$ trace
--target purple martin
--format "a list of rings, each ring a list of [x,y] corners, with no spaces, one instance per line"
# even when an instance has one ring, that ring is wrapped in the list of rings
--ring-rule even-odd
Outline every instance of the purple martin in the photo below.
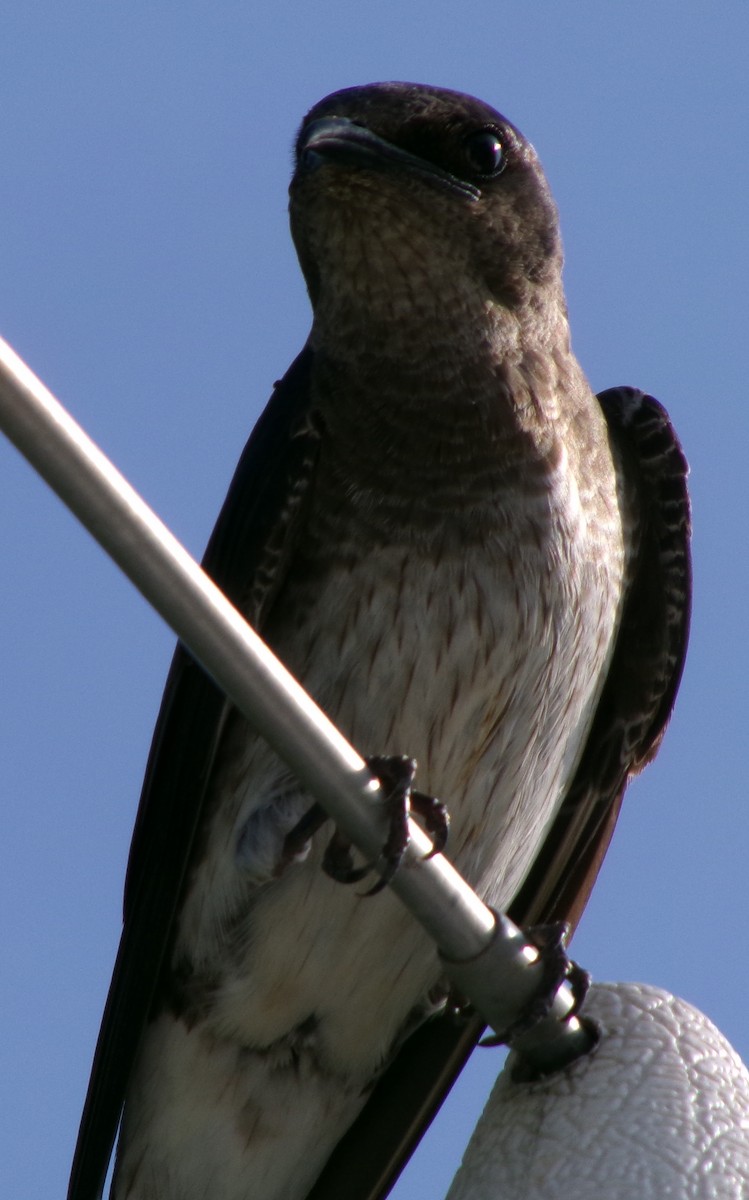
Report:
[[[470,96],[421,85],[391,83],[341,90],[312,108],[299,131],[290,197],[291,229],[313,308],[312,332],[251,434],[206,553],[205,568],[361,752],[415,758],[420,790],[447,801],[452,819],[448,856],[489,904],[533,920],[575,916],[586,900],[628,780],[656,751],[671,709],[684,657],[689,611],[689,517],[684,460],[666,415],[655,400],[629,388],[594,396],[570,348],[557,211],[533,147],[502,115]],[[366,898],[322,872],[325,829],[288,851],[288,840],[313,800],[190,657],[178,646],[155,732],[128,865],[123,933],[94,1063],[69,1190],[70,1200],[99,1198],[119,1121],[114,1200],[302,1200],[408,1035],[443,1005],[445,988],[434,947],[389,892]],[[332,1184],[326,1195],[354,1194]]]

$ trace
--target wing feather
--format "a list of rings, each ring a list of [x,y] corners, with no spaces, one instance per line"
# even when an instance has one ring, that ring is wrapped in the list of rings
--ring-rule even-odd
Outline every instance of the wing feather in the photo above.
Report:
[[[69,1185],[68,1200],[97,1200],[101,1196],[137,1045],[154,998],[206,796],[206,790],[228,706],[222,693],[182,645],[178,645],[171,665],[148,760],[127,870],[123,930],[94,1058]],[[300,525],[305,485],[313,474],[318,438],[310,417],[310,351],[305,348],[279,384],[246,445],[204,557],[203,566],[230,599],[260,622],[279,586]]]

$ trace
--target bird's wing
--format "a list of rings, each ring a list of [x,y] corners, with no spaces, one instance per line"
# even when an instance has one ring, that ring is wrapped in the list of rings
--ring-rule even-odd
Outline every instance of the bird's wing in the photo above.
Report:
[[[151,747],[131,848],[126,881],[123,930],[96,1050],[69,1185],[68,1200],[97,1200],[101,1196],[137,1045],[153,999],[182,888],[227,707],[223,694],[180,644],[171,665]],[[259,623],[282,579],[304,505],[304,482],[312,477],[319,439],[310,419],[310,383],[311,351],[305,348],[279,384],[247,443],[204,557],[203,567],[230,599]]]
[[[562,807],[521,890],[509,913],[519,926],[565,920],[574,928],[584,909],[610,841],[627,783],[657,752],[674,703],[686,654],[691,599],[690,512],[687,484],[688,467],[667,413],[654,398],[629,387],[609,389],[598,396],[607,420],[612,448],[625,487],[634,492],[639,513],[639,549],[624,603],[613,657],[584,751]],[[485,1024],[477,1017],[459,1028],[446,1017],[426,1023],[409,1038],[376,1086],[365,1108],[333,1153],[307,1200],[331,1200],[344,1194],[348,1200],[380,1200],[387,1195],[440,1106],[482,1032]]]
[[[640,548],[625,599],[613,657],[582,758],[555,823],[515,903],[525,922],[564,918],[577,925],[607,849],[627,783],[657,754],[672,710],[686,655],[691,605],[690,507],[687,486],[688,466],[665,409],[652,397],[629,387],[604,390],[598,397],[606,417],[612,445],[621,472],[635,492],[640,514]]]

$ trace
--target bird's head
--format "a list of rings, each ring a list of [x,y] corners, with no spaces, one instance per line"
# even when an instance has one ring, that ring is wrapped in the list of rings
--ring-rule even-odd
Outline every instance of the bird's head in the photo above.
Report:
[[[493,307],[514,312],[541,307],[561,297],[561,247],[555,206],[535,151],[514,126],[488,105],[461,93],[409,83],[382,83],[339,91],[319,102],[306,116],[296,141],[296,166],[290,189],[290,225],[315,311],[334,298],[340,307],[368,312],[375,323],[380,319],[406,320],[413,309],[418,318]]]

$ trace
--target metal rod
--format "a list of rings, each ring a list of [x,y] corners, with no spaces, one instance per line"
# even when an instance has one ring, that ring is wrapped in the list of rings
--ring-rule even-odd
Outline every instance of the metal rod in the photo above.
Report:
[[[301,779],[341,829],[368,858],[376,860],[382,847],[384,822],[379,786],[365,763],[126,480],[12,349],[0,338],[0,425],[4,432],[149,601],[237,707]],[[441,854],[425,860],[431,844],[420,828],[411,822],[411,841],[404,864],[390,885],[433,939],[447,964],[461,964],[461,984],[471,997],[471,959],[476,961],[476,975],[485,973],[487,953],[500,942],[496,918]],[[521,1008],[537,987],[540,965],[534,969],[535,954],[510,930],[502,959],[501,1014],[481,1010],[493,1027],[506,1026],[508,1008]],[[571,1005],[567,989],[561,989],[554,1015],[563,1017]],[[485,999],[486,988],[478,986],[478,995]]]

